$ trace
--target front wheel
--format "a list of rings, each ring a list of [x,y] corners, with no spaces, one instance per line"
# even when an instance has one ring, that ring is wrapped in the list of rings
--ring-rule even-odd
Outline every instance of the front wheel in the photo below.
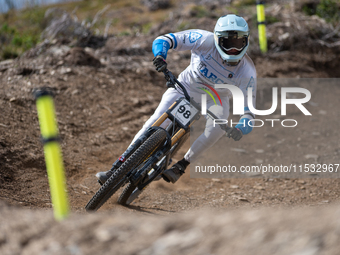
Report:
[[[120,205],[126,206],[130,205],[133,201],[139,197],[139,196],[143,191],[146,187],[142,190],[139,190],[137,186],[133,185],[132,183],[128,183],[128,184],[124,189],[122,193],[119,197],[117,201]],[[171,149],[171,157],[173,157],[189,137],[189,132],[187,132]],[[161,179],[161,176],[155,179],[157,180]]]
[[[167,132],[163,129],[157,129],[132,155],[123,163],[101,187],[97,192],[91,199],[85,207],[86,211],[95,211],[99,209],[116,191],[126,183],[126,180],[124,178],[133,168],[139,165],[154,153],[157,148],[165,141],[167,136]]]

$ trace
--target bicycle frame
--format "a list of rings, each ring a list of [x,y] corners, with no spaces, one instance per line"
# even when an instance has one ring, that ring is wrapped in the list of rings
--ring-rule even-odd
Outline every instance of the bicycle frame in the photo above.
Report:
[[[168,88],[174,88],[183,92],[184,96],[178,99],[153,123],[151,127],[146,130],[113,164],[111,170],[113,172],[117,170],[104,184],[100,183],[102,186],[89,202],[86,206],[87,210],[96,210],[102,206],[107,200],[111,196],[121,187],[128,183],[127,193],[122,192],[124,204],[129,204],[154,180],[161,177],[161,174],[167,169],[171,158],[184,142],[190,131],[191,126],[201,117],[200,109],[200,105],[190,98],[185,88],[174,76],[167,68],[164,72]],[[160,127],[166,119],[170,119],[171,123],[164,129]],[[218,119],[213,113],[207,110],[207,117],[214,119]],[[219,125],[226,133],[231,128],[226,125]],[[135,159],[130,160],[130,156],[137,158]],[[126,164],[123,163],[127,160]]]
[[[177,144],[178,145],[183,137],[190,131],[190,127],[201,117],[200,109],[200,105],[191,98],[190,97],[185,88],[175,77],[167,68],[164,72],[165,78],[167,81],[167,86],[177,89],[176,83],[184,93],[184,99],[182,96],[178,99],[152,124],[151,128],[159,128],[163,124],[166,119],[170,119],[173,122],[168,126],[166,130],[171,138],[171,143],[165,145],[159,149],[149,162],[138,171],[136,176],[133,176],[131,180],[140,190],[144,188],[165,170],[171,157],[176,149],[170,150]],[[138,183],[145,177],[147,172],[151,169],[151,166],[155,166],[158,162],[158,166],[154,170],[154,174],[148,178],[148,180],[141,185]],[[207,116],[213,119],[218,119],[209,109],[207,112]],[[226,125],[220,125],[221,129],[227,132],[231,128]],[[186,109],[184,105],[188,105],[191,110],[187,110],[187,117],[185,114]],[[177,113],[183,114],[184,118],[178,118]],[[170,130],[173,128],[175,132],[170,135]],[[141,176],[138,176],[139,172]]]
[[[172,87],[176,89],[175,84],[176,84],[180,87],[184,94],[186,100],[197,109],[199,110],[200,109],[200,105],[191,98],[190,97],[185,88],[176,78],[168,69],[167,69],[163,71],[166,80],[168,81],[167,84],[168,87]],[[168,111],[161,116],[153,125],[154,126],[158,126],[162,123],[163,123],[166,118],[168,118],[169,115],[169,111],[171,109],[176,106],[177,100],[169,109]],[[212,111],[207,110],[207,117],[209,117],[212,119],[219,119],[216,115],[211,112]],[[225,125],[219,125],[221,129],[227,132],[231,129],[229,126]],[[199,119],[201,115],[199,113],[199,116],[197,116],[197,119]],[[189,128],[190,128],[194,121],[190,124]]]

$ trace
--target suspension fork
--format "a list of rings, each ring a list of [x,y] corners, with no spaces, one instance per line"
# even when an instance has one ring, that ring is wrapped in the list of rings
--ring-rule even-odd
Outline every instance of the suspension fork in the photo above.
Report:
[[[119,168],[125,161],[129,156],[131,156],[134,151],[150,136],[150,132],[151,130],[148,130],[147,132],[140,137],[130,146],[127,149],[119,158],[119,159],[114,162],[111,168],[111,172],[112,171]],[[153,128],[151,127],[158,127],[168,118],[168,114],[166,112],[161,115],[156,122],[154,122],[150,128],[151,129]],[[177,103],[175,102],[169,107],[170,111],[174,106]]]
[[[146,130],[146,132],[139,137],[133,144],[129,146],[126,150],[113,164],[110,170],[111,171],[113,171],[117,169],[129,158],[144,141],[148,139],[153,132],[153,128],[151,126],[150,128]]]
[[[165,111],[152,125],[152,127],[159,126],[168,118],[168,115]],[[177,103],[175,102],[167,109],[170,110],[174,107],[174,105]]]
[[[190,128],[194,122],[196,122],[197,119],[194,119],[190,124],[188,127],[188,129],[180,128],[176,134],[174,134],[171,140],[171,146],[173,146],[177,141],[183,137],[183,134],[184,136],[189,128],[190,130]]]

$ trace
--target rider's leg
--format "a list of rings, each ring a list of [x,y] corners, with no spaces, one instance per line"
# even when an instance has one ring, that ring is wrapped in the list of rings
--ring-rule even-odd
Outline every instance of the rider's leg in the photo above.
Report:
[[[142,135],[147,129],[148,128],[165,112],[166,112],[169,107],[176,101],[176,99],[182,96],[178,91],[173,88],[169,88],[163,95],[161,101],[156,109],[154,113],[145,123],[142,128],[135,136],[130,145],[134,143],[136,139]],[[160,126],[164,128],[169,124],[169,122],[171,121],[167,120]]]
[[[162,176],[164,180],[168,182],[175,183],[180,177],[180,176],[184,174],[186,168],[190,163],[184,157],[183,159],[179,161],[170,168],[164,171]]]
[[[214,145],[225,133],[217,124],[214,128],[213,120],[207,118],[206,126],[204,131],[195,141],[182,160],[173,165],[171,168],[166,170],[163,174],[163,178],[167,181],[174,183],[177,181],[184,172],[186,168],[192,161],[196,160],[199,155]],[[213,101],[207,102],[207,108],[216,115],[219,119],[228,119],[229,113],[229,101],[227,97],[221,98],[223,107],[219,105],[215,105]]]
[[[146,130],[148,128],[170,107],[176,100],[178,98],[182,96],[178,91],[172,88],[169,88],[163,95],[160,103],[154,113],[146,122],[143,126],[141,130],[136,134],[133,140],[130,145],[132,145],[138,137],[140,137]],[[103,172],[99,172],[95,175],[101,183],[105,183],[107,179],[109,179],[113,172],[109,170],[110,171]],[[169,124],[168,120],[161,125],[161,127],[164,127]]]
[[[191,147],[185,155],[184,158],[190,162],[194,161],[204,152],[214,145],[225,133],[217,124],[214,128],[214,122],[209,117],[206,122],[206,126],[204,131],[194,142]],[[218,118],[223,119],[228,119],[229,115],[229,100],[226,98],[222,99],[223,107],[216,105],[214,105],[209,108],[208,109],[214,113]]]

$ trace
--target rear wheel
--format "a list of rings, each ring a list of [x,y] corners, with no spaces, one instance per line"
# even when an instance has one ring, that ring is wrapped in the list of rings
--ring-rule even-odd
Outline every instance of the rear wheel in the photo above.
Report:
[[[104,184],[91,199],[85,207],[86,211],[95,211],[99,209],[116,191],[126,183],[125,176],[132,169],[140,164],[144,161],[166,140],[167,134],[165,130],[161,129],[157,129],[133,154],[121,165]]]
[[[129,204],[131,203],[127,203],[127,202],[129,198],[133,192],[137,187],[134,185],[130,183],[129,183],[124,190],[118,199],[118,204],[124,205],[124,206]]]

